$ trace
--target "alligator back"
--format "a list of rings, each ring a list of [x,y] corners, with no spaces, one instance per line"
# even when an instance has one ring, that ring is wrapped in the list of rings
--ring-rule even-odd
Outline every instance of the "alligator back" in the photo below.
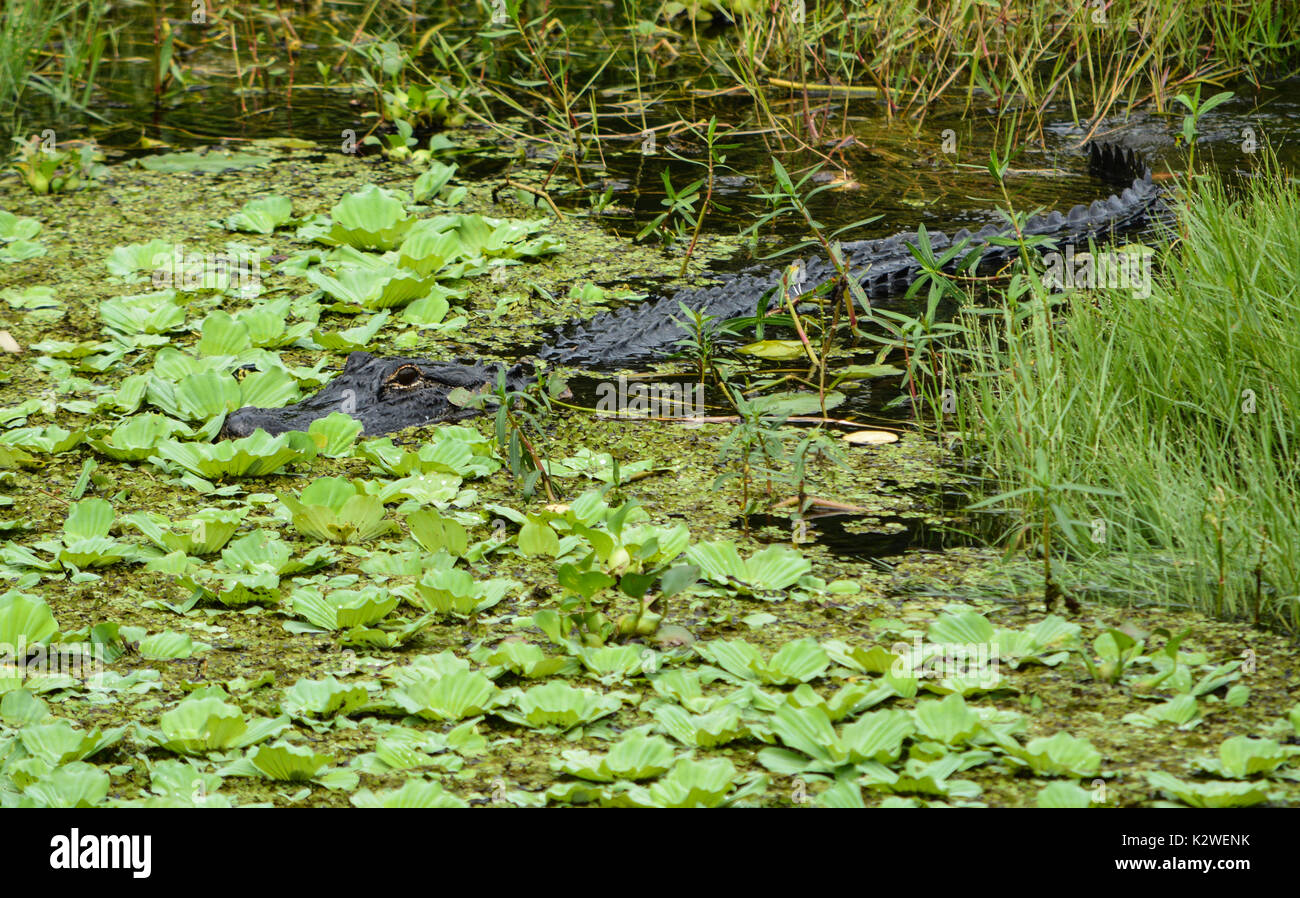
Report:
[[[555,363],[582,366],[611,366],[669,354],[685,333],[675,319],[681,316],[680,304],[723,320],[757,313],[759,300],[779,282],[782,272],[754,267],[713,285],[679,292],[599,314],[586,321],[570,325],[538,352],[539,357]],[[1104,200],[1074,206],[1066,212],[1053,211],[1029,217],[1024,230],[1027,234],[1050,236],[1061,242],[1084,241],[1139,226],[1149,218],[1162,193],[1152,182],[1151,173],[1135,152],[1096,142],[1089,147],[1089,168],[1095,177],[1124,189]],[[916,232],[906,232],[880,239],[843,243],[842,249],[850,271],[870,299],[900,295],[922,275],[911,249],[918,239]],[[1010,226],[990,224],[975,233],[963,228],[950,236],[938,231],[927,233],[932,248],[938,253],[964,241],[970,249],[982,248],[980,266],[999,266],[1017,252],[1016,248],[988,244],[990,239],[1010,233]],[[801,286],[805,292],[836,275],[834,267],[823,259],[803,259]]]

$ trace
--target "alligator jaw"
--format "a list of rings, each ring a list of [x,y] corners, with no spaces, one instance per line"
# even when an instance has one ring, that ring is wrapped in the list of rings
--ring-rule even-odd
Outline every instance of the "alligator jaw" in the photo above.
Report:
[[[275,409],[244,407],[229,414],[221,433],[222,439],[248,436],[260,429],[272,435],[294,430],[306,431],[312,422],[335,412],[343,412],[362,422],[364,435],[374,436],[423,425],[460,420],[478,414],[478,409],[458,407],[448,399],[453,390],[463,388],[473,392],[495,389],[501,366],[438,362],[422,358],[383,358],[361,351],[350,353],[342,373],[316,394],[293,405]],[[529,380],[530,366],[522,362],[505,373],[509,390],[520,389]]]

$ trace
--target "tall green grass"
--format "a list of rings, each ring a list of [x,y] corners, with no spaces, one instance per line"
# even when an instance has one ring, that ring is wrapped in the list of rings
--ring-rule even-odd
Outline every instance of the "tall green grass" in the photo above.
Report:
[[[22,113],[21,101],[30,90],[44,94],[58,107],[68,107],[99,117],[90,108],[91,96],[107,39],[104,22],[108,0],[73,0],[67,3],[48,0],[4,0],[0,15],[0,112],[10,126]]]
[[[1140,299],[1128,290],[1101,291],[1095,303],[1076,293],[1064,311],[1047,307],[1045,290],[1035,277],[1016,282],[1004,308],[971,328],[970,371],[961,383],[958,405],[969,448],[990,470],[1012,520],[1024,522],[1009,539],[1042,555],[1044,527],[1051,534],[1060,577],[1077,590],[1094,589],[1300,630],[1300,275],[1300,196],[1292,180],[1268,165],[1266,172],[1238,193],[1209,178],[1192,184],[1178,214],[1182,240],[1163,255],[1150,296]]]

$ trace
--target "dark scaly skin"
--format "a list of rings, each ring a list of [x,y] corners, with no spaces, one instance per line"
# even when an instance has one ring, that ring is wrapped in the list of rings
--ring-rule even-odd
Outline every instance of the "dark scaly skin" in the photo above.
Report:
[[[674,318],[682,318],[679,303],[722,320],[756,314],[759,299],[779,282],[781,271],[751,269],[712,285],[598,314],[584,323],[575,324],[537,353],[540,358],[558,364],[593,367],[609,366],[649,358],[671,349],[684,334]],[[1090,149],[1090,172],[1109,183],[1126,185],[1121,193],[1085,206],[1077,205],[1064,214],[1054,211],[1029,218],[1024,230],[1029,235],[1048,235],[1059,241],[1084,241],[1138,226],[1149,218],[1162,193],[1136,155],[1113,147],[1093,144]],[[900,295],[921,276],[921,268],[907,245],[916,243],[917,233],[908,232],[881,239],[843,243],[842,248],[848,269],[870,299]],[[988,245],[989,238],[1009,234],[1010,228],[991,224],[977,232],[959,231],[951,236],[931,231],[927,235],[936,256],[965,238],[968,251],[982,246],[981,268],[1000,267],[1018,248]],[[838,273],[828,260],[801,259],[804,275],[801,292],[809,292]]]
[[[311,422],[339,410],[361,420],[366,435],[381,435],[416,426],[460,420],[478,413],[449,403],[448,394],[460,386],[472,391],[494,389],[501,366],[407,358],[380,358],[360,351],[350,354],[343,372],[316,395],[280,409],[242,408],[228,416],[222,437],[244,437],[261,428],[272,434],[307,429]],[[670,353],[682,335],[679,302],[722,320],[756,313],[758,300],[780,281],[780,271],[752,269],[714,284],[603,313],[571,327],[538,352],[539,357],[556,364],[607,368]],[[1132,152],[1094,144],[1090,148],[1090,170],[1095,176],[1114,184],[1127,184],[1120,194],[1060,213],[1056,211],[1030,217],[1024,229],[1027,234],[1050,236],[1059,243],[1081,242],[1137,227],[1151,218],[1161,201],[1161,191],[1153,184],[1151,173]],[[902,294],[922,273],[908,246],[918,239],[910,232],[881,239],[843,243],[842,248],[849,270],[870,299]],[[966,251],[982,248],[981,267],[1001,265],[1018,250],[989,244],[989,239],[1009,233],[1009,228],[990,224],[977,232],[928,233],[935,255],[965,240]],[[803,293],[836,276],[834,267],[822,259],[804,259]],[[508,387],[518,390],[532,378],[531,366],[519,363],[507,371]]]
[[[421,358],[385,358],[358,351],[349,355],[343,372],[316,394],[293,405],[272,409],[244,407],[228,415],[221,435],[228,438],[248,436],[260,428],[273,435],[292,430],[306,431],[312,421],[335,412],[344,412],[362,422],[364,435],[379,435],[426,424],[455,421],[478,414],[477,409],[457,407],[447,399],[452,391],[461,387],[473,392],[495,389],[501,366],[438,362]],[[516,365],[506,372],[507,387],[512,390],[522,389],[532,378],[531,365]]]

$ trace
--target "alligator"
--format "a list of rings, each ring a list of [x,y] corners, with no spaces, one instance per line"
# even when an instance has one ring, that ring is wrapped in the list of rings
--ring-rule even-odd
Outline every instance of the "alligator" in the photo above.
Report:
[[[533,376],[530,363],[523,361],[508,369],[498,364],[484,365],[468,360],[441,362],[420,358],[377,357],[365,352],[351,353],[342,372],[318,393],[296,404],[276,409],[244,407],[227,416],[222,437],[246,436],[261,428],[272,434],[307,428],[311,421],[339,410],[361,420],[365,435],[380,435],[415,426],[459,420],[479,412],[453,403],[449,396],[457,387],[477,391],[494,389],[503,370],[508,388],[519,389]],[[682,306],[722,320],[754,314],[784,275],[779,271],[755,268],[732,275],[718,283],[603,312],[582,323],[571,323],[536,353],[539,358],[560,366],[611,367],[668,354],[684,335],[678,320]],[[1124,189],[1104,200],[1029,217],[1023,227],[1024,234],[1049,236],[1055,241],[1082,243],[1141,226],[1151,220],[1162,203],[1162,193],[1135,152],[1095,142],[1089,146],[1089,170],[1095,177]],[[847,242],[840,245],[849,271],[869,299],[900,295],[922,275],[921,265],[911,250],[920,238],[914,231],[879,239]],[[977,231],[927,232],[930,247],[938,254],[956,245],[979,251],[980,270],[1005,264],[1019,249],[990,242],[1011,232],[1008,225],[989,224]],[[828,260],[804,259],[801,284],[806,292],[839,275]]]

